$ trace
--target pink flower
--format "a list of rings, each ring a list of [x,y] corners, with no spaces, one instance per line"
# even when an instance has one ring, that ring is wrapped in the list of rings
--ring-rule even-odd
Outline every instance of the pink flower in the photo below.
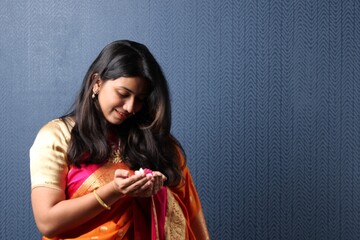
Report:
[[[142,174],[143,173],[147,175],[153,175],[153,173],[151,169],[145,168],[146,169],[141,168],[140,169],[135,171],[135,174]]]

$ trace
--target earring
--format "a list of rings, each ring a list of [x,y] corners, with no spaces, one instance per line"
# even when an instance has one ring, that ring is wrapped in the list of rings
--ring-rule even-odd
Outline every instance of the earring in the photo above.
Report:
[[[97,97],[98,92],[93,91],[92,95],[92,99],[95,99],[96,95]]]

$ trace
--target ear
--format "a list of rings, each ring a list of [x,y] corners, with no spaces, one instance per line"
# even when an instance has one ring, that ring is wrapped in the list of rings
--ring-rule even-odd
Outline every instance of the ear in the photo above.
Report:
[[[100,89],[102,82],[102,81],[98,73],[94,73],[91,77],[93,83],[94,83],[93,87],[92,91],[93,89],[93,92],[98,93]]]

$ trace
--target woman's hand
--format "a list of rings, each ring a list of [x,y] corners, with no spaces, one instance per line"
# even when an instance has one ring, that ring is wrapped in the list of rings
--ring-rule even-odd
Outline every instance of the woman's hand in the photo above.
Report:
[[[149,197],[158,192],[161,188],[166,178],[161,172],[155,171],[150,174],[141,173],[129,176],[129,171],[119,169],[115,171],[114,180],[114,189],[124,195],[127,195],[133,197]]]
[[[152,193],[155,194],[164,186],[164,182],[167,180],[166,176],[162,174],[163,173],[157,171],[153,171],[152,174],[154,179]]]

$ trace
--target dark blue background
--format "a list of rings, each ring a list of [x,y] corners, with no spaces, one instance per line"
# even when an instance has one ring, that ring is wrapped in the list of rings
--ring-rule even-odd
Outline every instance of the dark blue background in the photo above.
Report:
[[[200,195],[212,239],[360,239],[360,8],[360,2],[356,0],[334,0],[320,1],[292,0],[288,1],[250,0],[177,0],[67,1],[29,0],[23,1],[1,0],[0,5],[0,137],[1,160],[0,165],[0,239],[39,239],[40,235],[35,227],[30,204],[30,187],[28,151],[40,127],[48,121],[66,112],[72,103],[88,66],[105,44],[117,39],[131,39],[145,43],[160,62],[169,81],[173,105],[173,132],[182,143],[188,155],[188,162]]]

